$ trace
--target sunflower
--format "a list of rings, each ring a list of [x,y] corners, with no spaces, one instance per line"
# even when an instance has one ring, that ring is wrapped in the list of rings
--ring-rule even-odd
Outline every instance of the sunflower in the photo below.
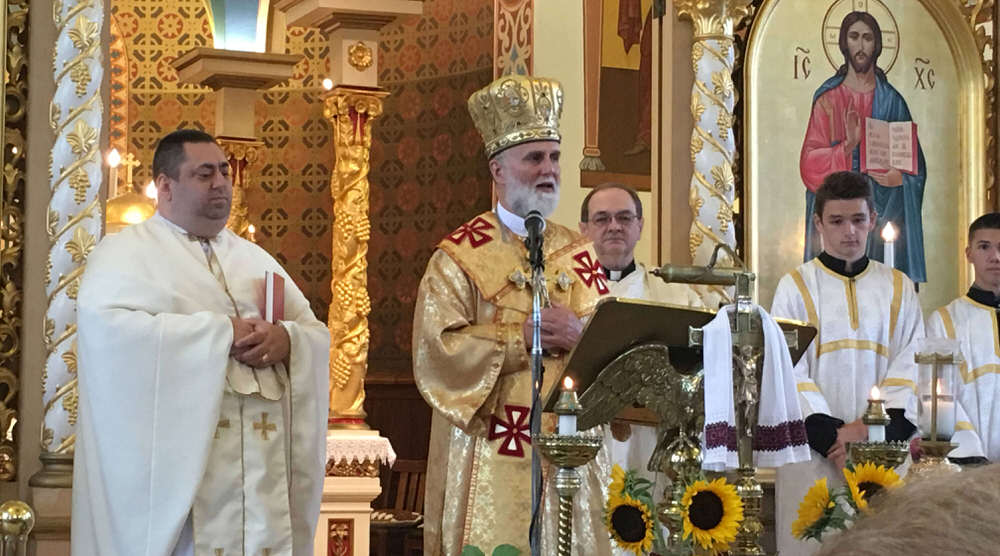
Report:
[[[850,496],[854,506],[860,511],[866,511],[869,509],[868,502],[864,496],[864,491],[861,491],[855,483],[849,481],[848,485]]]
[[[608,489],[609,493],[609,498],[616,497],[614,496],[621,497],[624,493],[626,477],[626,473],[623,468],[616,464],[614,464],[611,473],[611,482]]]
[[[704,549],[712,549],[734,541],[740,524],[743,519],[743,503],[733,485],[727,483],[724,478],[719,478],[709,483],[703,480],[699,480],[688,486],[682,499],[683,513],[683,539],[693,535],[694,541]]]
[[[631,551],[637,556],[648,553],[652,548],[655,524],[649,506],[627,494],[622,494],[612,506],[613,497],[609,499],[609,506],[605,514],[606,525],[614,541],[621,549]]]
[[[892,468],[886,468],[882,465],[876,466],[870,461],[856,466],[852,470],[844,468],[843,472],[848,485],[851,489],[853,495],[855,490],[859,491],[859,496],[867,503],[874,496],[878,494],[883,490],[893,488],[901,484],[900,478]],[[857,505],[861,510],[861,504]]]
[[[828,509],[834,507],[834,503],[831,499],[826,477],[816,481],[806,494],[798,509],[798,517],[791,526],[793,536],[797,538],[804,538],[806,532],[822,518]]]

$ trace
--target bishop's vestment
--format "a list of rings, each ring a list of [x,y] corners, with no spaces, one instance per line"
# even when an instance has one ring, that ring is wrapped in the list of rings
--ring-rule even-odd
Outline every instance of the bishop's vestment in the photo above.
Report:
[[[499,544],[510,543],[528,554],[531,505],[531,460],[530,427],[531,386],[530,355],[523,339],[522,324],[530,316],[532,304],[530,269],[523,241],[491,211],[474,218],[441,241],[430,260],[419,288],[415,309],[413,347],[415,380],[421,393],[434,410],[429,454],[425,509],[425,554],[457,556],[465,545],[476,545],[488,554]],[[582,236],[550,221],[544,231],[545,276],[550,300],[585,318],[608,288],[594,252]],[[575,553],[593,555],[609,554],[609,537],[600,519],[605,486],[610,480],[606,452],[602,449],[597,458],[581,471],[583,486],[576,497],[573,534]],[[542,554],[555,554],[555,518],[558,503],[550,471],[546,473]],[[559,357],[546,356],[542,400],[548,395],[565,362],[566,354]],[[542,432],[554,429],[554,414],[543,415]]]
[[[838,260],[824,254],[801,265],[781,279],[776,291],[771,313],[774,317],[805,321],[819,329],[817,336],[794,368],[803,416],[819,414],[850,423],[863,416],[872,387],[878,384],[887,408],[907,408],[906,417],[911,423],[915,422],[916,365],[913,361],[913,342],[924,335],[922,314],[912,282],[901,272],[865,258],[855,264],[867,267],[855,275],[831,268]],[[820,546],[814,542],[801,542],[792,538],[790,530],[802,498],[815,480],[825,476],[831,484],[843,484],[842,472],[821,454],[812,451],[812,461],[778,468],[776,478],[776,513],[778,548],[783,555],[811,554]]]
[[[106,238],[90,253],[78,296],[80,409],[74,467],[72,553],[111,556],[190,554],[200,555],[232,554],[311,555],[325,469],[329,333],[312,313],[308,302],[278,263],[262,249],[225,229],[213,238],[198,240],[159,215]],[[233,328],[230,317],[261,317],[266,269],[285,277],[283,325],[291,341],[288,362],[256,370],[232,358]]]

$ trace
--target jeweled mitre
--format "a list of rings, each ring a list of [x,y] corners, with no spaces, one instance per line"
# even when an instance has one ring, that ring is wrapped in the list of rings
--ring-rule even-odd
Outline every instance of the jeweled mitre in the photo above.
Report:
[[[517,75],[510,75],[499,78],[471,95],[468,102],[470,114],[484,141],[486,153],[488,158],[509,147],[526,142],[544,140],[560,141],[559,121],[562,110],[562,88],[558,81],[552,79]]]

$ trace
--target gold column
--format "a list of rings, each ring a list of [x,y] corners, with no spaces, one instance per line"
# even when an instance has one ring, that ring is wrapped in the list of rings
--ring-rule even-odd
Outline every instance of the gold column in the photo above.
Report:
[[[692,213],[692,224],[689,236],[689,247],[693,265],[706,265],[717,244],[724,243],[736,251],[735,231],[733,226],[735,193],[733,166],[735,162],[735,144],[732,131],[734,119],[735,89],[732,79],[734,57],[733,32],[734,26],[751,13],[751,0],[675,0],[679,17],[691,19],[695,30],[691,58],[695,76],[691,97],[691,109],[694,122],[690,145],[690,154],[694,169],[690,187],[689,202]],[[715,295],[728,299],[729,295],[720,287],[712,286]],[[726,256],[720,266],[733,266]],[[705,299],[714,307],[716,299]]]
[[[368,177],[370,166],[371,130],[373,120],[382,114],[382,101],[389,93],[383,89],[364,89],[340,86],[335,88],[325,97],[324,114],[333,127],[336,162],[330,185],[334,215],[332,251],[332,299],[329,311],[329,327],[331,335],[330,368],[330,428],[367,428],[363,406],[365,395],[364,388],[369,340],[368,316],[371,308],[367,287],[367,254],[370,235],[369,207],[370,187]]]
[[[246,192],[249,188],[250,182],[249,178],[251,169],[259,159],[264,144],[261,140],[227,137],[218,137],[218,143],[226,155],[230,165],[230,169],[233,186],[233,193],[231,211],[227,223],[227,227],[239,236],[250,239],[248,229],[249,225],[248,208],[246,201]]]

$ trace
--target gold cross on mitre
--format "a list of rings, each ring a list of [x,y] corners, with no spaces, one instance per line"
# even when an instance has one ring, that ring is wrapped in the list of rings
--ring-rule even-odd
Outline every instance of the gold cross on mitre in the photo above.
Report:
[[[133,186],[132,182],[133,176],[133,169],[141,165],[141,162],[137,159],[133,153],[129,152],[122,158],[120,164],[126,167],[126,191],[132,190]]]
[[[276,425],[272,423],[268,423],[268,412],[262,412],[261,417],[261,421],[255,421],[253,424],[254,430],[260,430],[264,440],[269,440],[268,432],[276,432]]]

